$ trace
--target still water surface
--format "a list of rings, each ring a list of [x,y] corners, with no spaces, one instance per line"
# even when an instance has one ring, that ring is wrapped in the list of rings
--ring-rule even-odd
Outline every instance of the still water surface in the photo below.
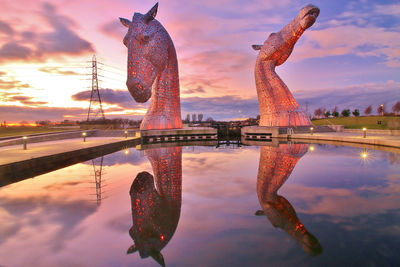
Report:
[[[374,150],[326,145],[281,144],[277,147],[270,146],[228,147],[162,147],[139,151],[131,148],[0,188],[0,266],[161,266],[265,266],[400,266],[400,154]]]

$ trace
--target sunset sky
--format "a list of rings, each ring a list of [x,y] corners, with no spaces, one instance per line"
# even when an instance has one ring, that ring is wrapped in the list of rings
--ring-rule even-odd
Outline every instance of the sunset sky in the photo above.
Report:
[[[182,116],[191,113],[203,113],[205,118],[210,117],[220,120],[254,117],[258,114],[258,104],[254,78],[254,66],[257,54],[251,47],[252,44],[262,44],[271,32],[278,31],[295,17],[303,6],[311,3],[319,7],[321,12],[315,24],[303,34],[287,62],[277,68],[277,72],[288,86],[300,104],[311,112],[320,107],[332,110],[336,105],[340,110],[346,108],[364,110],[366,106],[372,105],[375,113],[379,104],[385,104],[389,112],[394,103],[400,100],[400,1],[343,1],[254,0],[250,1],[228,0],[183,1],[173,0],[160,0],[156,19],[164,25],[174,42],[178,57],[181,93]],[[136,104],[125,87],[127,48],[121,43],[127,29],[119,23],[118,17],[131,19],[134,12],[145,13],[154,5],[155,1],[122,0],[118,1],[102,0],[93,1],[77,0],[30,1],[25,0],[0,0],[0,120],[10,122],[45,120],[86,119],[91,83],[90,60],[95,53],[99,61],[100,89],[106,117],[122,117],[136,119],[143,117],[148,104]]]

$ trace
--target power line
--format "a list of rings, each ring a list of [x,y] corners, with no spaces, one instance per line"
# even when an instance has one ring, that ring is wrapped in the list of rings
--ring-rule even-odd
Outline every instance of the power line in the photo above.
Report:
[[[102,65],[107,66],[121,71],[124,72],[127,70],[125,69],[124,69],[117,67],[107,64],[100,62],[98,62]]]
[[[110,73],[117,74],[118,75],[125,76],[125,74],[120,73],[108,70],[100,68],[97,69],[103,71]]]
[[[93,55],[92,62],[92,86],[90,102],[88,111],[87,120],[88,122],[91,118],[95,120],[100,113],[101,119],[105,120],[105,116],[103,110],[98,84],[97,63],[95,55]]]

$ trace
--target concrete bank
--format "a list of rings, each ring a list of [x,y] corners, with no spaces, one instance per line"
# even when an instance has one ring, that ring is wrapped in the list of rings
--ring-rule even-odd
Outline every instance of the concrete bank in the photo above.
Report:
[[[400,136],[400,130],[387,130],[371,129],[367,129],[367,134],[370,135],[393,135]],[[344,134],[345,133],[362,134],[362,129],[343,129]]]
[[[28,144],[28,149],[24,150],[19,146],[15,146],[7,148],[3,148],[0,153],[0,186],[2,186],[28,178],[32,177],[81,162],[95,158],[106,154],[115,152],[124,148],[134,146],[140,144],[140,138],[132,137],[127,138],[115,137],[87,138],[86,142],[83,142],[82,138],[78,138],[49,143],[35,144]]]
[[[363,138],[362,134],[358,134],[339,132],[335,132],[331,133],[314,133],[313,135],[309,134],[294,134],[289,137],[293,140],[299,140],[322,141],[328,141],[348,143],[358,144],[362,144],[374,146],[383,146],[387,147],[400,148],[400,136],[382,135],[374,135],[370,134],[365,138]],[[285,136],[279,136],[282,138],[287,138],[286,134]]]
[[[34,143],[50,141],[78,138],[82,137],[82,134],[84,131],[87,135],[87,137],[122,137],[126,136],[125,131],[127,131],[128,137],[134,137],[137,131],[133,129],[128,130],[85,130],[73,131],[50,133],[46,133],[27,135],[27,143]],[[8,146],[13,145],[22,144],[23,142],[22,136],[18,136],[14,137],[9,137],[4,140],[0,140],[0,147]]]

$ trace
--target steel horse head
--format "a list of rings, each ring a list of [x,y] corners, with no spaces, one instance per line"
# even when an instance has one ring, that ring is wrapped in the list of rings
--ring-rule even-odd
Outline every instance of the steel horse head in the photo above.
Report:
[[[141,127],[142,130],[153,129],[161,129],[182,128],[180,108],[180,101],[178,67],[176,52],[172,40],[165,29],[155,18],[157,12],[158,4],[157,2],[146,14],[134,13],[132,21],[124,18],[120,18],[121,23],[129,29],[123,40],[124,45],[128,48],[127,87],[134,100],[140,103],[146,102],[152,97],[151,104],[143,121]]]

